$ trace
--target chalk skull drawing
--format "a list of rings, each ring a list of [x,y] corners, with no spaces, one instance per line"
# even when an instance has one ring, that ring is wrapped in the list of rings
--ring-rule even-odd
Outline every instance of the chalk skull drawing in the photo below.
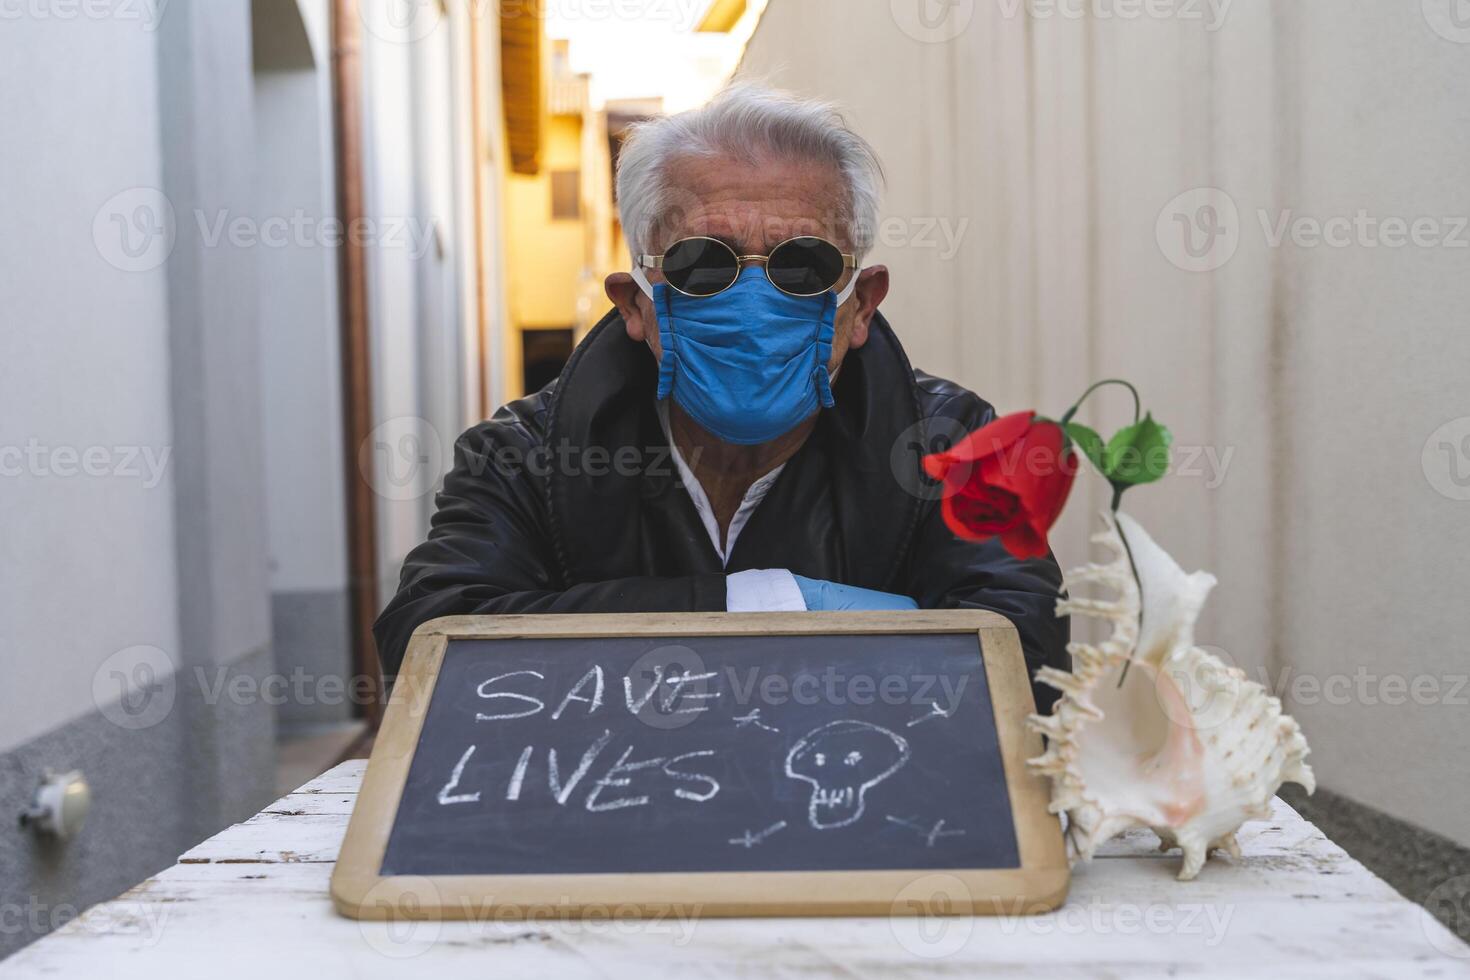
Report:
[[[819,830],[834,829],[850,825],[860,819],[864,810],[866,793],[901,769],[909,759],[910,753],[907,741],[889,730],[866,722],[839,720],[818,727],[799,740],[788,753],[784,770],[789,777],[810,783],[813,788],[808,813],[811,826]]]

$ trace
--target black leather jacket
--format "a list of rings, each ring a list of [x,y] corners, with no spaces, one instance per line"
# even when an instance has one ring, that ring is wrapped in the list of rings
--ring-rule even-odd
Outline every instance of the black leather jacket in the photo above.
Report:
[[[1062,578],[1054,559],[1024,561],[1011,558],[995,540],[977,544],[956,539],[942,521],[933,484],[921,473],[919,459],[938,437],[953,439],[992,420],[992,406],[953,383],[914,371],[887,321],[875,316],[867,345],[848,354],[834,388],[836,407],[822,413],[814,433],[787,465],[740,535],[725,569],[672,463],[655,408],[657,365],[644,345],[628,340],[622,318],[611,312],[579,345],[558,380],[536,394],[510,404],[459,438],[427,540],[406,556],[398,593],[375,623],[375,634],[385,675],[396,675],[414,628],[439,616],[465,614],[690,611],[724,611],[726,572],[782,567],[800,575],[911,596],[924,608],[980,608],[1000,612],[1017,625],[1031,670],[1044,665],[1066,667],[1067,620],[1054,614]],[[1048,707],[1052,695],[1037,690],[1038,700]]]

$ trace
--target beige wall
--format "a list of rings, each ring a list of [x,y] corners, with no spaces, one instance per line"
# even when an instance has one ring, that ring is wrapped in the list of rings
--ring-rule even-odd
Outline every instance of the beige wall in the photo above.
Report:
[[[606,120],[602,111],[583,108],[580,112],[552,112],[548,117],[541,170],[535,177],[511,174],[506,177],[506,217],[509,326],[504,343],[504,389],[508,398],[523,396],[523,330],[572,328],[577,341],[602,317],[608,305],[602,287],[603,278],[616,267],[618,257],[612,246],[615,214]],[[552,218],[552,172],[574,171],[580,174],[578,219]],[[586,103],[584,78],[581,100]]]
[[[541,170],[536,176],[509,176],[507,222],[513,249],[510,254],[510,303],[512,322],[519,328],[546,327],[569,328],[575,323],[578,277],[587,250],[585,225],[580,219],[552,219],[552,171],[580,171],[582,167],[582,119],[580,115],[550,115],[548,119]]]
[[[873,258],[893,268],[894,290],[885,308],[918,365],[965,382],[1006,410],[1062,411],[1091,378],[1128,376],[1175,434],[1181,473],[1130,496],[1130,506],[1185,566],[1211,568],[1221,579],[1199,636],[1278,691],[1306,728],[1323,785],[1470,844],[1470,792],[1462,742],[1470,730],[1467,581],[1470,499],[1469,422],[1430,443],[1440,425],[1469,416],[1470,308],[1470,216],[1470,31],[1448,17],[1453,1],[1318,0],[1154,3],[1132,7],[1164,14],[1127,20],[1096,15],[1128,5],[959,0],[940,23],[916,17],[928,0],[856,4],[843,0],[772,0],[743,66],[786,87],[843,101],[857,127],[876,144],[890,174],[884,241]],[[1310,241],[1311,224],[1365,212],[1373,219],[1423,220],[1418,246],[1391,223],[1339,247]],[[1069,566],[1085,556],[1087,515],[1105,503],[1101,480],[1089,479],[1057,534],[1056,548]],[[1221,207],[1217,247],[1188,272],[1182,220],[1204,220],[1203,203]],[[1127,396],[1103,394],[1083,416],[1111,427],[1123,423]],[[1302,240],[1274,245],[1268,232],[1288,209]]]

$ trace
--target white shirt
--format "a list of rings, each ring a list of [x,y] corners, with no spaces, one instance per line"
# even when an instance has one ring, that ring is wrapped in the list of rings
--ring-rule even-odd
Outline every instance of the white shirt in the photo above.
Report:
[[[658,403],[658,414],[679,476],[708,534],[722,565],[727,566],[739,535],[784,469],[784,463],[755,481],[747,490],[731,521],[726,539],[722,541],[718,523],[707,495],[678,448],[670,430],[667,401]],[[785,569],[744,570],[727,576],[727,612],[745,612],[806,611],[807,607],[792,573]]]

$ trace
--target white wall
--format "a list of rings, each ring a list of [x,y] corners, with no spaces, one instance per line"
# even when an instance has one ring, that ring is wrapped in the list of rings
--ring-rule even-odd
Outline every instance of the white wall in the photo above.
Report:
[[[1288,539],[1285,564],[1292,597],[1281,640],[1289,662],[1316,673],[1362,666],[1372,674],[1462,678],[1469,670],[1470,603],[1464,601],[1470,538],[1470,504],[1440,491],[1458,492],[1437,443],[1427,471],[1420,455],[1441,424],[1470,415],[1465,369],[1470,363],[1470,241],[1462,226],[1470,212],[1470,44],[1448,42],[1426,29],[1417,12],[1362,0],[1301,7],[1291,37],[1292,77],[1281,82],[1298,86],[1299,172],[1283,202],[1310,216],[1352,215],[1364,208],[1377,217],[1458,217],[1458,248],[1312,248],[1286,254],[1291,285],[1283,297],[1290,397],[1285,405],[1294,460],[1282,509]],[[1470,842],[1470,783],[1461,743],[1470,727],[1469,691],[1460,688],[1458,704],[1395,707],[1388,704],[1302,710],[1303,721],[1323,745],[1318,764],[1329,784],[1353,794],[1361,783],[1389,812],[1418,816],[1431,828]],[[1456,435],[1454,463],[1463,468],[1468,454]]]
[[[1059,13],[1082,5],[949,4],[951,22],[923,25],[906,3],[857,5],[836,0],[774,0],[747,53],[745,69],[844,104],[887,163],[896,236],[873,257],[894,269],[894,291],[885,307],[917,365],[963,381],[1002,408],[1061,412],[1091,379],[1121,375],[1135,381],[1195,467],[1130,497],[1128,506],[1187,567],[1208,567],[1221,577],[1199,636],[1278,691],[1305,727],[1324,786],[1469,844],[1470,796],[1459,746],[1470,717],[1466,639],[1470,613],[1461,596],[1470,524],[1450,462],[1470,473],[1470,422],[1425,463],[1425,443],[1441,424],[1470,416],[1462,370],[1470,360],[1468,248],[1273,245],[1262,228],[1284,210],[1319,221],[1366,211],[1377,219],[1470,216],[1470,33],[1436,17],[1445,4],[1341,0],[1177,4],[1166,17],[1077,18]],[[1175,213],[1196,221],[1201,200],[1175,198],[1199,188],[1218,188],[1241,215],[1223,226],[1240,242],[1232,258],[1205,272],[1188,271]],[[1088,515],[1106,502],[1098,479],[1083,484],[1054,540],[1065,565],[1085,557]],[[953,232],[970,222],[951,259],[914,234],[933,221]],[[1085,414],[1105,428],[1125,422],[1126,396],[1106,393]],[[1396,686],[1422,677],[1419,705]]]
[[[262,64],[259,37],[255,88],[257,221],[304,221],[301,231],[289,230],[259,251],[261,350],[271,585],[272,592],[340,592],[347,586],[338,267],[341,252],[327,244],[337,213],[331,109],[332,80],[325,0],[304,4],[297,13],[295,0],[276,1],[268,19],[257,16],[256,27],[273,31],[276,45],[284,47],[283,39],[301,33],[308,42]]]
[[[272,631],[276,670],[286,677],[302,675],[315,683],[351,677],[347,552],[339,267],[341,259],[334,142],[333,77],[327,0],[252,0],[252,35],[254,43],[255,219],[260,227],[258,304]],[[345,719],[352,708],[334,697],[310,697],[287,700],[277,713],[282,732]]]
[[[0,506],[5,514],[0,543],[0,659],[9,692],[0,715],[0,752],[95,710],[93,679],[100,666],[116,652],[144,643],[178,657],[172,468],[153,475],[132,453],[145,450],[166,463],[174,440],[170,420],[167,299],[163,267],[133,272],[112,215],[147,220],[161,183],[156,35],[138,21],[34,18],[8,23],[0,33],[0,64],[13,84],[0,85],[0,119],[5,120],[0,160],[6,190],[0,200],[0,390]],[[94,452],[91,477],[67,454]],[[161,253],[144,251],[136,263],[144,266]],[[135,226],[130,241],[142,248],[145,235]]]
[[[0,664],[7,685],[0,720],[0,808],[13,815],[28,805],[45,772],[81,771],[92,788],[92,808],[81,832],[60,845],[21,831],[0,835],[0,906],[31,912],[0,932],[0,957],[46,932],[62,912],[111,897],[170,863],[190,845],[261,808],[274,791],[274,709],[254,692],[271,666],[263,496],[255,252],[211,239],[199,219],[252,214],[253,118],[249,6],[246,0],[211,0],[209,4],[11,5],[0,30],[0,114],[6,133],[0,144],[0,222],[0,470]]]
[[[472,165],[468,134],[467,26],[462,9],[419,5],[406,23],[385,0],[369,0],[364,6],[365,209],[380,230],[403,229],[403,234],[388,234],[368,248],[369,314],[374,360],[373,414],[378,425],[367,453],[376,501],[379,538],[380,598],[385,602],[395,591],[402,558],[426,537],[436,490],[451,459],[453,442],[472,421],[465,392],[465,360],[478,355],[467,342],[474,335],[472,298],[473,207],[460,174]],[[484,84],[498,90],[497,74],[486,73]]]

